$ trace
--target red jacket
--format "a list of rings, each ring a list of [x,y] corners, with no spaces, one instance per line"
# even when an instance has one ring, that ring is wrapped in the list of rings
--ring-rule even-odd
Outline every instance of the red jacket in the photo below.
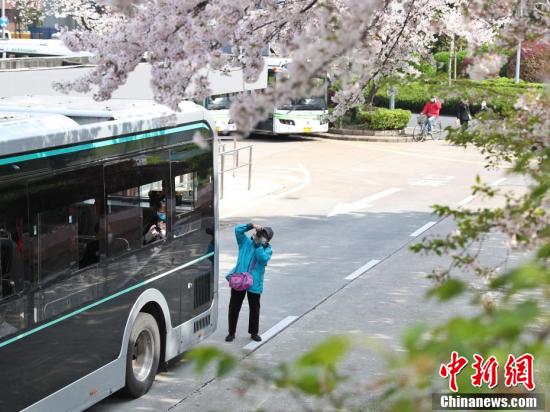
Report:
[[[439,116],[439,115],[441,108],[441,103],[438,99],[434,102],[428,101],[425,105],[422,111],[422,114],[425,114],[429,116]]]

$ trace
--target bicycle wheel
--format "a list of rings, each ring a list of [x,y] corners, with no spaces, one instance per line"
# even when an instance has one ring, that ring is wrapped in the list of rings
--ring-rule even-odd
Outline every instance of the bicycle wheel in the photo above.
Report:
[[[413,141],[418,142],[423,141],[425,137],[424,128],[419,125],[416,125],[413,130],[413,135],[412,137]]]

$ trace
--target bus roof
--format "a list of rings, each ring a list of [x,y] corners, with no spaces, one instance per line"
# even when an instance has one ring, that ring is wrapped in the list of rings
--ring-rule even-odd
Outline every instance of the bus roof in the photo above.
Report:
[[[74,96],[21,96],[15,97],[0,98],[0,156],[101,139],[113,136],[155,129],[204,120],[207,115],[205,109],[193,102],[182,102],[180,106],[181,112],[175,112],[167,107],[148,100],[113,99],[99,103],[88,97]]]
[[[68,49],[64,43],[58,39],[11,39],[0,41],[0,52],[5,52],[11,54],[15,54],[31,56],[62,56],[66,57],[73,56],[91,56],[91,53],[85,51],[79,52],[74,52]]]

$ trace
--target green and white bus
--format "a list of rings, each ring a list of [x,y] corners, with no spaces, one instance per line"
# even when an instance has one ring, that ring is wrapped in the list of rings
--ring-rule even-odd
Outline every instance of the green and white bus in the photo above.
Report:
[[[206,100],[205,107],[209,110],[214,121],[216,134],[227,135],[237,130],[236,125],[230,115],[229,111],[232,100],[232,94],[224,94],[208,97]]]
[[[209,113],[201,106],[185,101],[177,113],[148,101],[112,100],[101,104],[88,98],[46,97],[4,98],[0,104],[0,406],[2,412],[21,411],[76,411],[85,409],[120,389],[133,397],[139,397],[149,390],[159,369],[169,360],[203,340],[215,330],[217,322],[218,254],[218,217],[216,165],[216,142]]]
[[[258,124],[257,130],[263,132],[269,132],[275,134],[305,134],[312,133],[327,132],[329,126],[328,115],[327,84],[326,79],[315,79],[317,94],[292,100],[276,108],[273,113],[267,120]],[[282,76],[288,76],[288,72],[284,66],[282,67],[271,67],[268,72],[268,84],[273,84]]]

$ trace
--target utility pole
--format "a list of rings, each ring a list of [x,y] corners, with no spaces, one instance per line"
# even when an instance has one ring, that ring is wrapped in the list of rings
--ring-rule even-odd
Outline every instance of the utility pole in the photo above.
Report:
[[[454,73],[453,77],[455,81],[457,78],[457,54],[458,54],[456,50],[455,49],[454,58]]]
[[[515,77],[515,83],[518,84],[520,79],[520,75],[521,55],[521,50],[522,44],[521,39],[518,43],[517,51],[516,56]],[[520,0],[519,9],[519,17],[522,18],[523,16],[523,0]]]
[[[448,61],[448,85],[451,86],[452,78],[453,55],[454,53],[454,33],[451,41],[449,56]]]

